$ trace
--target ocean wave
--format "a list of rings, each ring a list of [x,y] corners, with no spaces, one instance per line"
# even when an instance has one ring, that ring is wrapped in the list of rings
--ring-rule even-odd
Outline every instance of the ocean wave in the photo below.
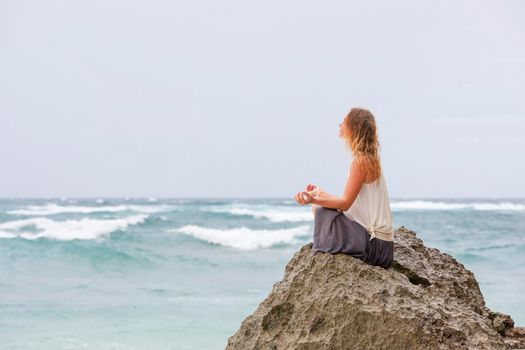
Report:
[[[47,204],[43,205],[29,205],[23,209],[19,209],[7,211],[8,214],[15,215],[42,216],[66,213],[80,213],[85,214],[101,212],[111,212],[134,211],[144,213],[152,213],[169,211],[174,209],[174,207],[169,205],[126,205],[104,206],[65,206],[54,204]]]
[[[287,208],[255,209],[251,209],[243,207],[230,207],[222,208],[211,208],[206,210],[217,213],[227,213],[233,215],[244,216],[242,215],[251,216],[258,219],[262,218],[267,219],[272,222],[304,222],[313,220],[313,214],[310,209],[306,210],[291,210]]]
[[[472,205],[475,210],[500,211],[525,211],[525,204],[521,204],[508,202],[501,202],[499,203],[473,203]]]
[[[405,210],[460,210],[465,209],[485,211],[525,211],[525,204],[506,202],[500,202],[496,203],[484,202],[459,203],[441,202],[431,201],[416,200],[412,201],[392,201],[391,206],[392,210],[402,211]]]
[[[78,220],[71,220],[57,221],[46,218],[35,218],[6,222],[0,224],[0,238],[12,238],[19,237],[29,239],[46,238],[60,240],[72,240],[76,239],[91,240],[109,234],[114,231],[126,229],[128,226],[143,223],[149,215],[136,215],[127,217],[115,219],[91,219],[85,218]],[[33,228],[37,231],[28,230],[28,228]]]
[[[465,252],[475,251],[489,251],[491,252],[500,249],[516,248],[517,244],[513,242],[514,243],[504,244],[495,244],[483,246],[468,248],[464,249]]]
[[[264,229],[256,230],[243,227],[231,229],[218,229],[202,227],[197,225],[187,225],[170,231],[186,234],[209,243],[241,249],[249,249],[266,248],[278,244],[289,244],[293,242],[296,237],[309,234],[310,226],[306,225],[288,229],[282,229],[268,230]]]

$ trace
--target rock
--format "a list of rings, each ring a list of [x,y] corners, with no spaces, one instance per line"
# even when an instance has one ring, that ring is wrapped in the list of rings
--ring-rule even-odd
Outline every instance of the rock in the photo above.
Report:
[[[312,243],[306,244],[297,252],[286,266],[283,279],[273,285],[272,291],[253,313],[242,322],[239,330],[228,339],[227,349],[256,349],[260,350],[301,349],[492,349],[525,348],[525,329],[516,327],[510,316],[491,311],[487,308],[474,274],[450,255],[425,246],[415,233],[402,226],[394,234],[394,265],[388,269],[369,265],[349,255],[322,253],[312,256]]]

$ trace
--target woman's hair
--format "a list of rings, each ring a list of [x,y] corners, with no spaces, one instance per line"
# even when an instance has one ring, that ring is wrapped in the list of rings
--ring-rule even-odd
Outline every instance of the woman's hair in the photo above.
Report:
[[[374,116],[369,110],[362,108],[352,108],[345,119],[346,129],[349,134],[344,136],[346,146],[353,154],[357,166],[366,172],[365,181],[379,178],[382,171],[380,159],[380,145]]]

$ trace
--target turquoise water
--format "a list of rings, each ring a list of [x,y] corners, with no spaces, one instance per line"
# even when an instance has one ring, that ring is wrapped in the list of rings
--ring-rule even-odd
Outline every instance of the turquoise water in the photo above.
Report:
[[[311,241],[313,222],[310,207],[299,207],[292,199],[179,200],[175,199],[48,199],[0,200],[0,349],[223,349],[244,318],[253,312],[283,274],[285,265],[301,245]],[[525,308],[521,294],[525,287],[525,200],[507,199],[423,199],[391,199],[395,227],[404,226],[417,232],[427,245],[451,254],[475,273],[488,306],[494,310],[511,314],[518,325],[525,325]]]

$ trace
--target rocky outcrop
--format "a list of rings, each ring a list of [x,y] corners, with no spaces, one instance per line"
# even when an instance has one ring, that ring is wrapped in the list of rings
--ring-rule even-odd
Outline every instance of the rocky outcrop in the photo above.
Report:
[[[272,291],[253,313],[242,322],[239,330],[228,339],[227,349],[258,349],[263,350],[300,349],[494,349],[525,348],[525,328],[516,328],[510,316],[491,311],[486,306],[478,284],[473,273],[450,255],[425,246],[415,233],[402,226],[395,233],[394,265],[388,269],[369,265],[349,255],[322,253],[312,256],[312,243],[303,246],[288,263],[282,280],[274,284]]]

